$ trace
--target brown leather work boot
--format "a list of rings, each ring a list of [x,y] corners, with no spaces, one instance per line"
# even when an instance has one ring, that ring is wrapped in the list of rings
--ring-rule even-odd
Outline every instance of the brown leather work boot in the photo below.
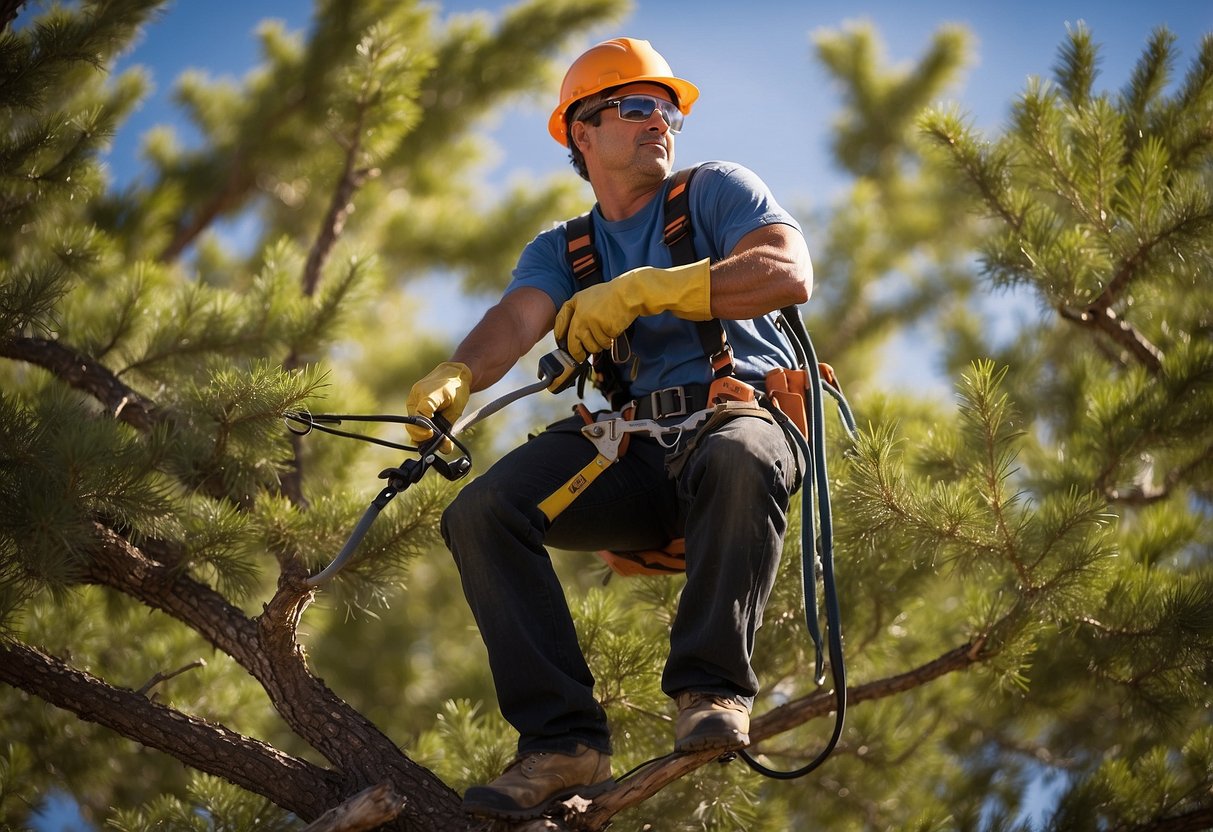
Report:
[[[676,701],[679,711],[676,723],[675,752],[686,752],[713,749],[725,751],[741,749],[749,745],[749,710],[742,702],[729,697],[697,692],[684,692],[677,696]]]
[[[489,784],[468,788],[463,800],[463,810],[472,814],[500,819],[517,820],[538,818],[552,802],[569,798],[575,794],[590,799],[608,790],[615,785],[610,768],[610,755],[579,745],[577,753],[571,755],[552,752],[532,752],[519,757],[507,767],[504,773]]]

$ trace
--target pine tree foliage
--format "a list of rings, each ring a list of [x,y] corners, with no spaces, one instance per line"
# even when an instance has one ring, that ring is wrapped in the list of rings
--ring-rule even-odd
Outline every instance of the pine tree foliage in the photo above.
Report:
[[[853,394],[865,392],[890,339],[935,318],[961,310],[974,285],[965,255],[974,224],[966,205],[941,175],[938,161],[927,153],[915,120],[924,107],[948,93],[972,58],[968,34],[957,27],[943,27],[936,33],[924,54],[909,66],[888,67],[879,35],[868,24],[854,24],[840,31],[815,34],[816,55],[841,90],[843,112],[835,121],[834,156],[838,166],[856,179],[853,189],[814,223],[829,229],[814,245],[815,297],[805,309],[819,354],[835,364]]]
[[[297,824],[266,800],[249,801],[246,794],[217,778],[199,776],[191,784],[187,798],[183,800],[167,795],[155,799],[142,811],[118,811],[106,826],[116,832],[151,832],[165,828],[194,832],[246,832],[254,829],[269,832],[285,832],[297,828]]]
[[[1213,356],[1209,343],[1210,191],[1213,38],[1206,36],[1187,73],[1175,80],[1175,37],[1163,29],[1153,33],[1126,87],[1117,95],[1096,90],[1098,50],[1088,29],[1076,27],[1060,50],[1053,82],[1035,80],[1016,103],[1006,134],[986,142],[955,113],[935,111],[921,122],[987,216],[990,230],[981,249],[983,269],[995,286],[1025,286],[1052,315],[1008,354],[1007,388],[1027,411],[1016,486],[1035,503],[1061,562],[1020,575],[1016,602],[1048,603],[1048,629],[1038,629],[1022,668],[1027,697],[1058,713],[1052,721],[1039,714],[1029,721],[1038,757],[1068,785],[1053,823],[1058,828],[1197,828],[1211,818],[1210,768],[1183,762],[1200,759],[1208,727],[1213,584],[1209,566],[1210,402]],[[1075,547],[1075,533],[1105,513],[1115,518],[1098,540]],[[1051,586],[1064,590],[1056,606],[1039,592]],[[1093,737],[1084,724],[1102,727]]]

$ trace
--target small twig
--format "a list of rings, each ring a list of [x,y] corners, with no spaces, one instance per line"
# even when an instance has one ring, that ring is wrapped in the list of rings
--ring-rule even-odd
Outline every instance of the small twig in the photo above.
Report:
[[[1163,355],[1162,351],[1143,336],[1130,324],[1117,316],[1116,312],[1109,307],[1094,305],[1081,310],[1062,305],[1057,309],[1062,318],[1104,333],[1115,343],[1130,354],[1153,375],[1157,375],[1161,372]]]
[[[203,658],[199,658],[177,670],[166,673],[158,672],[151,677],[144,685],[137,689],[136,693],[146,696],[152,688],[161,683],[193,669],[206,666],[206,662]]]

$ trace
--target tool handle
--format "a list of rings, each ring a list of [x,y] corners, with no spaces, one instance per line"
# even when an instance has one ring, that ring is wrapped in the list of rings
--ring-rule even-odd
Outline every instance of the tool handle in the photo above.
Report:
[[[554,393],[558,393],[572,386],[576,381],[579,372],[583,366],[577,363],[568,352],[559,347],[557,349],[543,356],[538,362],[539,378],[549,380],[547,391]]]
[[[313,588],[326,584],[345,566],[379,514],[382,508],[395,494],[396,490],[389,486],[367,509],[339,553],[329,565],[318,574],[307,579],[306,585]]]
[[[560,487],[541,502],[538,507],[548,520],[552,521],[569,506],[578,495],[616,461],[598,453],[592,460]]]

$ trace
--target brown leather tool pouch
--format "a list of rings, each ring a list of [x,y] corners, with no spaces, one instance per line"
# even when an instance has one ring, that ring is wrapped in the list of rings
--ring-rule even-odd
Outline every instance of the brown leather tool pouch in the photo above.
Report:
[[[789,417],[803,437],[808,438],[807,397],[808,376],[805,370],[795,369],[776,368],[765,375],[765,385],[768,398],[779,410]]]

